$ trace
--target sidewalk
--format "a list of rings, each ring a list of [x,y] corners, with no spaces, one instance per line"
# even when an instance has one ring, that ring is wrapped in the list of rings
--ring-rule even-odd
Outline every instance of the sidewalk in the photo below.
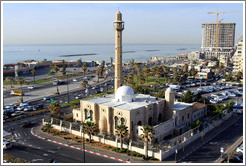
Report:
[[[115,152],[97,148],[92,146],[86,145],[85,144],[85,148],[86,152],[91,153],[105,157],[120,161],[128,163],[153,163],[157,161],[146,161],[132,156],[128,156],[123,154],[115,153]],[[83,145],[81,144],[66,140],[56,137],[49,135],[41,131],[41,126],[40,126],[33,128],[33,135],[41,139],[45,139],[47,141],[55,143],[72,148],[76,149],[81,150],[83,149]],[[157,163],[159,163],[158,161]]]

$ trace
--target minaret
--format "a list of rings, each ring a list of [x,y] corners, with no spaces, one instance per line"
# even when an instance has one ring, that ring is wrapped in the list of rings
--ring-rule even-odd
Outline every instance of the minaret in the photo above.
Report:
[[[115,34],[115,84],[114,86],[115,90],[115,94],[117,90],[122,84],[122,32],[124,29],[124,22],[122,20],[122,15],[118,10],[115,16],[114,26]]]

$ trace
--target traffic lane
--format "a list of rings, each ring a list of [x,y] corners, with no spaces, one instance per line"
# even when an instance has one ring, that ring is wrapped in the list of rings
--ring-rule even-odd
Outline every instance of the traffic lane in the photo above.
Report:
[[[215,137],[201,147],[183,160],[181,161],[186,161],[200,163],[204,163],[213,162],[218,158],[221,156],[220,149],[222,147],[224,147],[225,151],[228,148],[235,142],[243,135],[243,116],[241,115],[238,116],[242,116],[232,125]]]
[[[40,139],[32,135],[30,131],[31,130],[30,128],[26,128],[18,127],[18,122],[13,125],[15,128],[15,132],[14,133],[19,136],[14,138],[17,141],[13,143],[13,149],[5,152],[16,157],[22,158],[29,161],[45,162],[49,162],[49,160],[53,158],[54,159],[58,162],[60,163],[64,162],[66,163],[71,162],[76,163],[76,162],[80,163],[84,161],[81,159],[82,153],[83,155],[82,151],[70,148],[57,144],[49,142],[45,140]],[[87,163],[105,163],[103,162],[111,163],[120,162],[115,160],[114,160],[86,152],[86,157],[89,161],[86,160]],[[9,126],[5,126],[5,128],[7,127]],[[73,154],[72,158],[71,154]],[[24,155],[19,155],[22,154]]]

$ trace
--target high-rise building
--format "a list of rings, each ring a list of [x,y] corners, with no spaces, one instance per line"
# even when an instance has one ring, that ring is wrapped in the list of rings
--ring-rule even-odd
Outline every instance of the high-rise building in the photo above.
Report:
[[[232,59],[233,59],[233,74],[237,74],[239,71],[243,72],[243,42],[238,42],[237,48],[235,53]]]
[[[114,26],[115,34],[115,83],[114,87],[115,91],[116,92],[119,87],[122,86],[122,32],[124,29],[124,22],[122,20],[122,14],[118,11],[115,16]]]
[[[235,23],[219,23],[218,26],[218,31],[216,34],[217,29],[217,23],[206,23],[202,24],[202,46],[201,44],[202,52],[204,52],[207,59],[208,58],[214,57],[219,58],[219,56],[223,54],[224,55],[229,56],[233,53],[235,38]],[[216,36],[217,34],[217,45],[216,42]]]

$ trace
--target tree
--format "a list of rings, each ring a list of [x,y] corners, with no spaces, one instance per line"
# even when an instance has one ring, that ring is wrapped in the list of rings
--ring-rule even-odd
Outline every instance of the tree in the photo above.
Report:
[[[84,80],[83,80],[81,84],[81,85],[84,89],[88,83],[88,81]]]
[[[130,66],[133,67],[134,67],[135,62],[133,58],[131,61],[130,59]]]
[[[78,67],[81,67],[82,63],[82,62],[81,58],[77,60],[76,63]]]
[[[188,64],[186,62],[184,65],[184,71],[185,73],[188,72]]]
[[[232,81],[233,80],[233,76],[232,72],[229,72],[229,73],[225,75],[225,79],[228,81]]]
[[[50,109],[51,114],[60,114],[61,112],[61,107],[59,103],[51,103],[48,107],[49,111]]]
[[[61,71],[63,76],[67,75],[66,74],[66,67],[64,66]]]
[[[102,68],[100,67],[96,70],[97,78],[98,76],[98,81],[96,82],[99,82],[99,77],[101,73]]]
[[[14,78],[12,77],[8,77],[8,79],[6,79],[10,82],[11,88],[14,86],[12,86],[14,82]]]
[[[87,68],[87,62],[85,62],[82,67],[83,68],[81,68],[84,74],[84,78],[85,76],[85,75]]]
[[[235,76],[236,81],[240,81],[241,77],[242,79],[243,74],[240,70]]]
[[[201,122],[198,120],[192,124],[191,127],[192,129],[196,128],[196,127],[201,125]]]
[[[55,65],[53,65],[51,66],[53,71],[56,73],[60,70],[59,66]],[[58,83],[57,85],[57,94],[59,94]]]
[[[189,89],[184,95],[183,99],[182,97],[182,102],[191,103],[194,101],[192,100],[193,94],[192,93]]]
[[[149,158],[148,157],[148,145],[151,144],[153,136],[154,136],[154,132],[153,127],[152,127],[148,125],[147,126],[143,126],[143,128],[141,128],[141,129],[143,133],[142,135],[141,133],[141,139],[145,141],[145,159]]]
[[[43,129],[49,133],[51,132],[53,127],[52,128],[52,124],[48,123],[44,125],[43,128]]]
[[[120,148],[122,151],[123,143],[123,139],[128,136],[128,128],[127,130],[128,127],[124,125],[117,125],[116,128],[116,132],[115,130],[116,136],[118,136],[120,139],[121,148]]]
[[[137,74],[140,75],[141,69],[140,65],[137,63],[135,63],[136,71],[137,69]]]
[[[34,69],[32,69],[31,72],[32,73],[34,82],[35,82],[35,80],[36,70]]]
[[[148,65],[147,67],[146,65],[144,68],[144,75],[146,78],[146,82],[148,83],[149,69]]]
[[[126,85],[128,80],[128,78],[125,74],[123,77],[123,81],[124,85]]]
[[[110,57],[110,62],[113,70],[114,67],[113,66],[113,57]]]
[[[93,122],[88,121],[82,125],[84,125],[84,132],[89,135],[89,141],[91,144],[91,136],[95,134],[98,130],[96,124]]]

